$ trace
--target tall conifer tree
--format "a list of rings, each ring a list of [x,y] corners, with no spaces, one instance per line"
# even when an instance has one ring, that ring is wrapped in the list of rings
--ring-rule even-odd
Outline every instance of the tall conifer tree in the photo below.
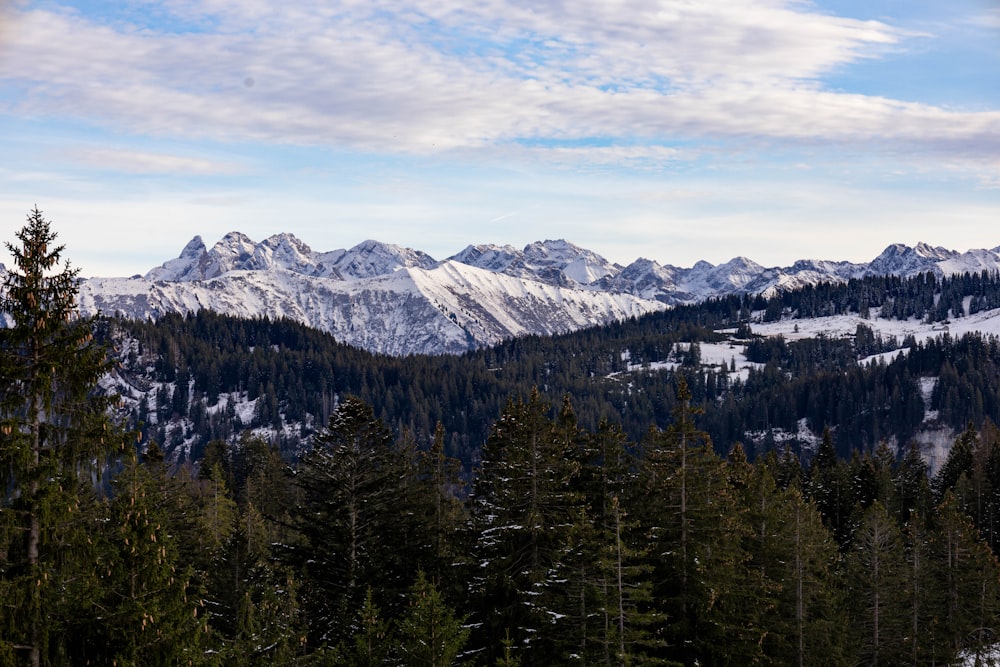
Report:
[[[683,378],[679,381],[672,423],[664,430],[652,430],[646,442],[647,450],[642,472],[648,499],[644,520],[649,533],[654,601],[667,620],[658,632],[669,645],[662,657],[685,664],[751,664],[761,659],[762,627],[745,617],[745,611],[763,595],[756,578],[746,576],[749,557],[743,545],[746,530],[724,463],[714,452],[708,434],[696,428],[693,417],[701,411],[691,405],[691,394]]]
[[[0,577],[0,635],[9,638],[26,663],[34,667],[42,663],[44,653],[60,652],[61,622],[57,610],[65,605],[68,560],[65,555],[72,552],[72,525],[79,522],[77,488],[90,485],[91,476],[98,473],[112,444],[123,445],[107,415],[111,399],[95,394],[97,382],[110,367],[104,350],[92,341],[92,321],[77,316],[78,271],[62,261],[64,246],[54,244],[57,236],[36,206],[27,216],[27,224],[15,234],[20,244],[6,243],[15,263],[0,287],[0,309],[9,326],[0,329],[0,477],[2,522],[11,527],[15,539],[9,544]]]
[[[313,448],[303,456],[293,477],[301,499],[292,519],[299,537],[283,547],[281,556],[303,571],[302,601],[311,625],[310,638],[317,646],[326,643],[334,646],[354,634],[352,626],[356,611],[361,608],[367,591],[372,590],[376,604],[392,617],[401,610],[403,596],[422,564],[419,557],[410,558],[410,553],[427,554],[426,536],[411,540],[416,514],[410,487],[414,473],[408,451],[394,447],[391,431],[374,414],[373,408],[355,397],[345,397],[331,416],[328,427],[314,438]]]
[[[517,645],[529,645],[533,663],[560,659],[550,653],[562,644],[561,621],[570,614],[566,583],[570,574],[567,561],[568,550],[572,552],[573,528],[581,506],[580,494],[574,489],[574,480],[579,470],[579,463],[565,448],[565,438],[558,436],[553,423],[547,416],[549,409],[536,389],[527,400],[510,401],[493,427],[483,450],[483,463],[476,480],[472,498],[472,519],[477,538],[473,553],[482,566],[474,584],[480,597],[480,609],[493,610],[483,618],[480,629],[491,660],[499,657],[502,638],[509,629]],[[544,636],[539,630],[547,626]]]

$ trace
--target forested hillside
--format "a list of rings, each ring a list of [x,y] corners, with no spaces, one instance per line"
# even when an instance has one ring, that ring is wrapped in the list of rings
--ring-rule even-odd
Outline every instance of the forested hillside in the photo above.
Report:
[[[852,338],[765,339],[752,333],[759,314],[792,308],[753,298],[716,302],[555,339],[530,338],[464,357],[373,358],[289,322],[240,321],[207,314],[142,323],[80,319],[74,313],[76,273],[60,267],[62,248],[37,209],[21,232],[0,301],[8,326],[0,330],[0,665],[481,665],[986,664],[996,656],[1000,610],[1000,430],[993,424],[999,343],[984,336],[891,342],[860,325]],[[915,446],[890,447],[885,439],[925,422],[927,408],[940,420],[969,420],[934,475]],[[826,427],[807,453],[791,440],[748,449],[712,435],[724,425],[734,435],[802,419]],[[701,354],[720,342],[733,346],[733,362],[710,362]],[[922,278],[911,303],[930,289],[939,301],[949,286]],[[901,346],[893,361],[858,362]],[[738,340],[744,365],[734,369]],[[158,442],[184,456],[167,457]]]
[[[926,274],[909,280],[887,277],[819,285],[772,297],[730,297],[556,337],[526,337],[462,356],[376,356],[339,343],[331,337],[286,320],[241,320],[204,312],[189,316],[165,315],[155,322],[107,321],[101,326],[105,339],[114,342],[120,362],[120,390],[130,402],[132,423],[178,459],[196,461],[211,439],[234,440],[247,427],[275,442],[290,459],[324,423],[341,396],[361,397],[397,434],[407,430],[420,444],[429,442],[438,421],[445,426],[447,451],[470,467],[507,398],[537,389],[554,403],[570,395],[582,425],[593,430],[603,418],[619,424],[635,440],[652,424],[668,424],[680,375],[687,380],[695,404],[706,411],[703,424],[721,454],[740,441],[753,458],[780,444],[808,454],[828,426],[839,454],[848,458],[853,450],[871,450],[884,440],[904,448],[919,429],[930,424],[960,432],[968,422],[1000,421],[1000,388],[994,380],[1000,370],[1000,348],[994,338],[980,334],[922,339],[877,336],[869,325],[885,319],[930,322],[939,327],[1000,304],[997,275],[977,274],[940,279]],[[783,318],[806,323],[809,318],[852,313],[862,318],[850,337],[815,336],[794,340],[754,335],[754,328]],[[721,359],[703,359],[702,350],[711,345],[732,351]],[[900,349],[906,354],[877,356]]]

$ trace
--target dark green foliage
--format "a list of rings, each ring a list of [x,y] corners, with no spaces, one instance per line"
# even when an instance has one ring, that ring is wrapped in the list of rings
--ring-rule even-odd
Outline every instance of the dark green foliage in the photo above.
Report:
[[[331,415],[328,428],[315,437],[312,449],[301,458],[290,481],[295,486],[294,505],[282,514],[293,529],[278,550],[281,560],[302,573],[301,599],[309,625],[310,646],[339,645],[355,633],[355,616],[369,590],[374,596],[374,603],[389,616],[397,616],[404,607],[404,597],[420,569],[434,573],[443,591],[452,591],[454,544],[462,516],[449,493],[454,482],[449,472],[452,466],[438,446],[421,458],[410,440],[394,438],[369,405],[353,397],[345,397]]]
[[[201,642],[206,630],[206,619],[198,590],[192,585],[192,569],[180,567],[179,549],[171,521],[164,477],[133,458],[116,477],[103,549],[96,559],[95,567],[100,580],[101,596],[94,606],[98,611],[93,627],[99,630],[92,651],[79,655],[97,661],[101,655],[110,663],[122,665],[168,665],[181,664],[200,658]]]
[[[391,648],[388,623],[384,620],[378,607],[374,601],[370,587],[366,593],[363,605],[360,609],[355,625],[357,629],[352,639],[336,651],[335,663],[359,667],[374,667],[385,664],[389,657]]]
[[[478,537],[473,553],[480,570],[474,583],[481,610],[490,612],[477,619],[491,658],[497,658],[505,631],[510,631],[518,644],[528,645],[532,661],[556,660],[562,653],[558,644],[577,629],[560,623],[570,615],[571,595],[559,582],[573,577],[567,553],[574,551],[572,529],[583,501],[573,485],[580,468],[575,443],[546,416],[550,409],[535,390],[526,400],[510,401],[495,425],[483,449],[483,460],[471,494],[473,527]],[[540,629],[550,625],[563,631],[541,635]]]
[[[931,535],[929,552],[934,566],[932,570],[937,588],[941,595],[938,611],[939,635],[946,642],[951,656],[966,649],[976,653],[983,648],[988,639],[992,641],[1000,627],[1000,583],[997,576],[997,558],[981,540],[970,518],[959,510],[955,497],[947,493],[938,509],[936,525]]]
[[[92,323],[76,316],[77,270],[61,267],[63,246],[55,244],[56,235],[37,207],[27,216],[27,223],[16,235],[20,245],[6,244],[15,261],[0,287],[0,312],[9,324],[0,331],[0,537],[0,589],[0,645],[16,650],[28,665],[37,665],[46,660],[65,661],[70,629],[94,592],[87,566],[73,557],[88,558],[90,549],[88,517],[82,508],[97,506],[85,500],[92,494],[91,475],[99,475],[107,453],[123,447],[125,438],[107,415],[112,398],[96,394],[97,382],[110,367],[104,348],[93,342]]]
[[[549,403],[569,394],[579,425],[592,431],[603,418],[619,423],[630,439],[639,440],[650,423],[665,423],[675,404],[677,373],[685,375],[694,404],[706,409],[701,425],[722,455],[737,441],[743,442],[751,459],[763,455],[773,446],[772,431],[798,432],[802,419],[815,434],[830,426],[838,455],[849,459],[853,450],[873,450],[881,441],[910,442],[926,416],[920,380],[938,376],[930,406],[943,424],[959,430],[969,422],[1000,421],[1000,344],[980,335],[947,336],[922,342],[880,337],[864,323],[858,325],[853,339],[818,336],[794,341],[750,335],[748,317],[759,317],[771,301],[785,318],[868,312],[870,317],[939,317],[925,305],[971,298],[977,308],[1000,302],[1000,280],[990,273],[941,279],[924,275],[911,279],[874,277],[841,285],[817,285],[772,297],[726,297],[557,337],[528,336],[460,356],[395,358],[361,352],[289,320],[242,320],[206,313],[162,316],[158,322],[123,322],[116,324],[140,343],[123,349],[124,370],[164,384],[148,403],[135,409],[133,419],[159,415],[161,420],[144,424],[146,436],[164,443],[169,455],[179,441],[178,418],[189,410],[186,437],[196,438],[190,455],[196,461],[211,439],[233,442],[245,427],[276,429],[272,441],[288,460],[326,423],[339,395],[354,395],[367,402],[396,434],[408,429],[417,443],[429,442],[439,422],[445,429],[446,454],[460,459],[468,472],[479,457],[479,449],[510,396],[525,395],[536,385]],[[719,331],[737,329],[745,337],[734,340],[759,367],[743,378],[727,364],[705,365],[699,345],[726,338]],[[235,398],[257,401],[253,414],[241,422],[231,404]],[[888,362],[862,360],[902,347],[910,351]],[[299,428],[277,434],[276,426],[291,422]],[[801,455],[803,442],[791,441],[786,447]],[[655,370],[663,362],[679,365],[675,371]]]
[[[859,658],[863,664],[901,665],[905,655],[905,646],[898,640],[906,632],[905,559],[902,535],[899,527],[881,503],[875,503],[862,515],[847,558],[847,581],[851,591],[850,597],[851,625]]]
[[[749,558],[746,570],[760,581],[757,622],[765,631],[761,638],[764,654],[777,664],[814,665],[845,664],[847,645],[845,639],[836,629],[844,627],[843,600],[839,589],[837,546],[814,504],[806,501],[797,487],[780,489],[766,466],[753,466],[739,461],[740,449],[735,449],[729,460],[734,487],[739,496],[747,531],[743,534]]]
[[[399,513],[396,506],[400,477],[390,432],[373,414],[371,407],[350,396],[331,415],[328,429],[315,438],[313,448],[302,457],[294,478],[301,502],[292,515],[301,540],[288,546],[284,558],[303,571],[306,584],[302,590],[303,602],[314,627],[313,643],[318,646],[324,643],[336,644],[348,637],[355,611],[360,608],[367,590],[378,582],[377,600],[383,600],[393,591],[402,591],[408,583],[399,582],[400,572],[388,565],[394,550],[381,548],[382,543],[392,543]]]
[[[970,422],[965,430],[959,437],[949,451],[946,461],[936,475],[933,481],[933,489],[936,502],[941,502],[948,491],[953,491],[964,476],[968,480],[973,471],[973,452],[977,444],[978,434],[974,426]]]
[[[596,432],[585,440],[584,459],[579,484],[586,502],[583,526],[587,533],[590,568],[584,619],[584,648],[576,652],[586,661],[607,664],[641,664],[654,656],[663,643],[655,635],[655,629],[663,615],[653,607],[650,555],[647,536],[639,517],[645,494],[640,486],[636,460],[630,450],[630,444],[620,428],[606,421],[601,421]]]
[[[811,462],[804,484],[806,497],[815,504],[823,519],[824,524],[829,527],[840,544],[847,544],[851,535],[853,526],[851,521],[855,503],[858,499],[847,462],[837,457],[833,447],[831,435],[829,429],[824,429],[822,440],[817,452]]]
[[[697,429],[693,419],[699,412],[690,405],[690,394],[683,379],[679,385],[673,419],[665,430],[652,430],[645,444],[645,454],[641,469],[646,496],[657,500],[647,506],[641,516],[649,538],[653,602],[665,617],[657,632],[666,644],[658,657],[685,664],[751,664],[761,659],[761,645],[765,630],[760,623],[762,610],[768,605],[769,594],[757,570],[747,568],[750,557],[744,547],[746,529],[724,460],[717,456],[706,433]]]
[[[421,571],[408,594],[408,610],[399,623],[397,631],[401,660],[404,664],[425,667],[450,667],[468,640],[470,631],[445,603],[440,593]]]

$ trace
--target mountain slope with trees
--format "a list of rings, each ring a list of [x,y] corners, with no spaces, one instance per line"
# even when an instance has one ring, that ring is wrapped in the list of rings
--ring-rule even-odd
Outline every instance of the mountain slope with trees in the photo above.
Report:
[[[715,441],[706,427],[717,405],[748,402],[737,391],[771,392],[768,414],[777,415],[781,397],[803,394],[806,380],[835,392],[858,391],[827,378],[851,378],[874,393],[897,372],[900,395],[907,391],[906,373],[938,372],[935,410],[954,419],[978,408],[968,392],[987,392],[997,356],[996,340],[974,336],[914,341],[890,363],[858,364],[860,338],[866,353],[895,346],[859,330],[853,340],[769,341],[754,338],[741,313],[767,312],[771,303],[721,301],[555,339],[528,339],[465,357],[396,359],[363,354],[294,323],[238,320],[205,313],[145,323],[79,319],[75,311],[76,282],[45,219],[35,209],[11,249],[19,263],[3,284],[0,305],[10,325],[0,332],[0,450],[5,472],[0,517],[0,663],[16,665],[329,665],[928,664],[981,663],[994,653],[1000,622],[1000,430],[991,422],[992,398],[983,402],[983,425],[967,424],[934,476],[915,447],[864,446],[865,422],[856,428],[862,443],[842,455],[846,422],[828,425],[805,463],[788,443],[749,454],[741,444]],[[481,396],[505,396],[495,415],[481,407],[483,445],[464,450],[457,431],[439,423],[430,435],[397,416],[393,425],[379,416],[396,387],[405,386],[418,407],[451,382],[467,407]],[[704,365],[697,344],[714,344],[733,323],[760,369],[734,378]],[[201,411],[205,426],[234,431],[170,459],[156,442],[158,427],[182,448]],[[317,387],[328,412],[320,421],[298,402]],[[651,418],[636,437],[607,415]],[[616,414],[595,399],[611,386],[622,388]],[[252,415],[228,400],[257,386]],[[426,416],[459,414],[458,400],[426,407]],[[272,444],[245,428],[256,420],[277,438]],[[891,422],[893,402],[865,419]],[[635,396],[649,396],[652,412],[630,409]],[[579,396],[547,397],[575,381]],[[373,402],[351,394],[352,382],[372,393]],[[959,400],[948,402],[953,382],[963,383]],[[108,389],[132,392],[121,405]],[[302,395],[288,394],[297,373]],[[468,455],[464,478],[456,453]],[[307,419],[286,419],[297,406]],[[850,398],[826,399],[831,410]]]
[[[768,298],[747,296],[713,300],[556,337],[528,336],[460,356],[390,356],[369,354],[289,320],[240,320],[203,311],[186,316],[167,314],[156,321],[104,320],[100,334],[115,344],[119,367],[114,377],[130,411],[132,423],[176,460],[199,460],[206,444],[214,438],[235,442],[246,428],[272,440],[290,458],[321,428],[342,396],[353,395],[367,402],[395,433],[409,431],[419,442],[429,442],[439,422],[445,427],[445,450],[469,467],[477,459],[490,427],[510,396],[527,395],[534,386],[551,403],[569,394],[581,424],[594,430],[603,418],[619,424],[630,438],[639,439],[650,424],[665,424],[674,406],[678,378],[685,378],[696,406],[705,411],[703,426],[721,453],[740,441],[751,458],[787,446],[807,460],[825,427],[831,429],[838,454],[844,458],[887,441],[900,451],[929,428],[957,434],[969,423],[1000,422],[1000,398],[994,379],[1000,371],[1000,346],[990,334],[970,333],[954,337],[939,329],[977,318],[1000,304],[1000,283],[994,273],[940,278],[924,275],[909,279],[883,277],[813,286]],[[813,317],[846,316],[857,322],[850,335],[762,336],[754,333],[780,321],[808,330]],[[876,333],[896,321],[929,333],[920,338]]]

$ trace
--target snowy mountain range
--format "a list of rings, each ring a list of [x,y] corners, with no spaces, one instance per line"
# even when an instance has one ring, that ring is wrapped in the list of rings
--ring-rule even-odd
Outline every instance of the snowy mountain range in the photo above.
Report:
[[[247,317],[287,317],[328,332],[347,344],[391,355],[457,353],[525,334],[549,335],[645,314],[677,304],[697,302],[711,297],[797,288],[812,283],[888,274],[907,276],[926,271],[939,275],[1000,269],[1000,248],[961,253],[939,247],[892,245],[869,263],[800,260],[788,267],[766,268],[742,256],[716,266],[704,261],[685,269],[641,258],[624,267],[565,240],[537,242],[520,249],[507,245],[476,245],[440,262],[420,251],[368,240],[347,250],[317,252],[291,234],[276,234],[259,243],[238,232],[229,233],[208,249],[200,237],[193,238],[177,257],[143,275],[129,278],[90,278],[81,283],[80,305],[84,313],[123,314],[135,318],[151,318],[166,312],[190,312],[202,309]]]

